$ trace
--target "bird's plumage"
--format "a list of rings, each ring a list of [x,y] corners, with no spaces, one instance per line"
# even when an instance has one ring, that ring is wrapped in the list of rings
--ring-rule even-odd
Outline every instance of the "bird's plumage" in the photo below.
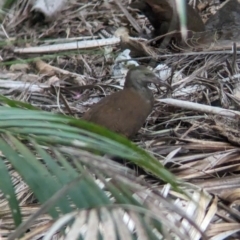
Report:
[[[123,135],[127,137],[131,137],[137,133],[144,123],[146,119],[153,109],[154,102],[154,98],[152,92],[148,87],[148,83],[151,82],[159,83],[159,79],[151,71],[144,67],[133,67],[127,74],[125,82],[124,89],[114,93],[106,97],[101,100],[96,104],[88,111],[84,114],[83,119],[105,127],[113,131]]]

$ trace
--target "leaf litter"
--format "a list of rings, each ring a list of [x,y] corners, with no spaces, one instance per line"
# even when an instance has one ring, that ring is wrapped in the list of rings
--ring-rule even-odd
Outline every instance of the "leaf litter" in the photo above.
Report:
[[[147,202],[150,208],[175,221],[175,212],[163,207],[157,209],[158,198],[154,191],[159,191],[172,200],[176,206],[184,210],[189,217],[195,221],[210,239],[239,239],[239,216],[240,183],[238,174],[240,170],[239,137],[239,85],[238,52],[234,51],[234,44],[214,49],[176,53],[148,45],[147,40],[138,36],[142,28],[148,33],[152,32],[152,27],[144,16],[128,8],[128,1],[73,1],[65,6],[53,20],[44,22],[43,17],[31,10],[26,0],[17,2],[7,14],[2,25],[1,38],[8,42],[0,51],[1,55],[0,94],[10,98],[25,101],[44,110],[69,114],[79,117],[94,103],[102,97],[122,87],[123,76],[117,75],[125,73],[129,63],[128,51],[125,59],[120,57],[124,43],[134,52],[141,53],[141,57],[135,57],[132,64],[147,64],[153,59],[159,63],[156,73],[172,86],[172,92],[159,91],[152,85],[156,101],[154,110],[148,118],[145,125],[133,141],[153,155],[180,179],[184,180],[183,188],[192,195],[192,200],[187,199],[164,185],[154,180],[148,192],[144,189],[135,193],[142,201]],[[191,239],[200,239],[199,233],[184,219],[182,223],[188,231]],[[135,36],[114,34],[121,27],[131,28],[132,33],[135,29]],[[202,16],[205,20],[218,8],[216,4],[202,11]],[[24,202],[32,195],[26,186],[18,197]],[[65,99],[57,103],[56,91],[52,91],[52,87],[61,92]],[[40,222],[48,223],[51,219],[46,215],[32,226],[37,228]],[[22,210],[29,216],[35,209],[26,205]],[[20,178],[17,186],[23,186]],[[121,61],[116,63],[116,58]]]

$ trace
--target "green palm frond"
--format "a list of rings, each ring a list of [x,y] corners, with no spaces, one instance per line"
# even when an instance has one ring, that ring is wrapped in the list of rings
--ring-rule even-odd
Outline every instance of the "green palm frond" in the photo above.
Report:
[[[0,99],[5,106],[0,107],[0,150],[2,154],[0,168],[1,176],[5,177],[0,186],[5,196],[11,209],[15,224],[18,228],[8,239],[14,239],[24,233],[33,223],[32,219],[21,223],[22,216],[9,172],[9,166],[13,167],[30,188],[36,198],[42,206],[39,211],[34,217],[47,212],[53,219],[57,219],[61,216],[65,216],[65,223],[69,225],[73,221],[80,221],[79,216],[83,217],[82,224],[88,225],[95,219],[94,230],[104,237],[104,232],[99,232],[99,225],[104,226],[106,219],[111,219],[112,229],[116,229],[115,234],[119,235],[120,227],[128,229],[128,235],[135,237],[141,232],[134,233],[123,220],[123,215],[127,214],[129,218],[135,225],[134,229],[142,229],[149,239],[158,239],[152,225],[158,234],[163,234],[162,222],[166,220],[153,212],[149,206],[133,196],[135,192],[146,188],[142,180],[138,180],[131,171],[117,163],[103,156],[103,154],[120,157],[134,163],[160,179],[171,184],[173,189],[180,191],[173,175],[169,172],[153,157],[125,138],[108,130],[90,123],[70,117],[31,109],[31,105],[24,104],[5,98]],[[80,229],[76,230],[76,225],[73,224],[71,230],[76,234],[84,236]],[[176,229],[176,235],[183,235],[180,231]],[[58,227],[59,231],[64,226],[60,224]]]

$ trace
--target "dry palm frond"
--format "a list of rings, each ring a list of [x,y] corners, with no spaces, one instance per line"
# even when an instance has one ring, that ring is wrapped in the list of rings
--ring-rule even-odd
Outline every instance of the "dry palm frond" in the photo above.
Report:
[[[135,179],[123,179],[134,187],[133,195],[144,203],[164,221],[181,234],[185,234],[191,239],[201,239],[198,231],[186,220],[176,213],[175,208],[171,210],[160,193],[170,201],[173,206],[178,207],[203,230],[210,239],[239,239],[240,160],[239,121],[240,101],[238,95],[239,80],[240,76],[238,67],[240,59],[237,49],[239,43],[220,42],[217,34],[211,32],[212,44],[195,45],[202,39],[200,33],[188,40],[191,48],[179,53],[172,53],[167,50],[162,55],[157,47],[149,45],[149,39],[132,38],[127,35],[113,37],[116,30],[122,27],[136,28],[139,33],[141,28],[150,34],[151,26],[143,15],[127,10],[128,0],[114,1],[73,1],[66,5],[62,11],[52,22],[45,24],[42,19],[32,15],[28,0],[22,0],[17,2],[6,16],[1,26],[0,37],[5,40],[0,51],[1,61],[0,72],[0,94],[16,100],[21,100],[47,111],[61,113],[80,117],[90,104],[99,100],[102,95],[110,94],[117,85],[119,80],[111,76],[111,70],[115,59],[122,47],[127,47],[138,55],[139,64],[158,63],[164,64],[172,71],[167,80],[172,87],[172,93],[155,93],[156,101],[155,108],[144,126],[136,137],[135,143],[153,155],[183,182],[182,188],[193,198],[191,200],[173,191],[166,185],[151,176],[147,176],[144,188],[135,187]],[[33,205],[31,192],[16,172],[12,170],[16,192],[25,220],[41,206]],[[107,221],[101,223],[103,235],[109,228],[113,234],[113,222],[121,227],[124,233],[118,234],[128,240],[129,234],[122,219],[124,212],[118,205],[109,215],[108,209],[100,208]],[[48,215],[43,215],[32,224],[28,237],[38,236],[54,225]],[[5,228],[1,228],[0,236],[8,236],[14,227],[6,201],[1,201],[1,221]],[[95,210],[90,210],[87,223],[96,227],[103,219],[97,219]],[[144,236],[136,212],[130,211],[128,217],[136,220],[136,230]],[[86,220],[86,212],[75,212],[74,219],[78,224],[84,226],[82,219]],[[115,172],[110,164],[107,170],[111,169],[113,176],[122,173],[119,169]],[[203,13],[208,16],[212,7],[208,7]],[[75,224],[68,235],[74,234]],[[91,239],[96,232],[86,235]],[[173,78],[177,72],[182,78]],[[93,157],[93,162],[102,161]],[[130,22],[131,14],[135,20]],[[198,51],[192,52],[192,46]],[[25,53],[19,54],[23,48]],[[96,45],[85,45],[89,43]]]

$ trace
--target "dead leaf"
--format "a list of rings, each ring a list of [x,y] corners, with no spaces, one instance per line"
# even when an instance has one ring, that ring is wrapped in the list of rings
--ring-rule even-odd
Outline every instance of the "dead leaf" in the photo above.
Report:
[[[49,76],[51,76],[55,75],[55,71],[52,67],[52,66],[39,59],[38,61],[37,59],[36,63],[35,61],[36,67],[41,74],[45,74]]]
[[[14,64],[10,66],[10,70],[14,72],[16,71],[27,72],[25,71],[29,70],[29,65],[24,63],[16,63],[18,64]]]
[[[62,10],[62,9],[65,5],[67,1],[65,0],[36,0],[34,3],[33,8],[32,6],[32,11],[38,12],[42,13],[45,17],[47,19],[52,19],[56,14],[57,13]]]

